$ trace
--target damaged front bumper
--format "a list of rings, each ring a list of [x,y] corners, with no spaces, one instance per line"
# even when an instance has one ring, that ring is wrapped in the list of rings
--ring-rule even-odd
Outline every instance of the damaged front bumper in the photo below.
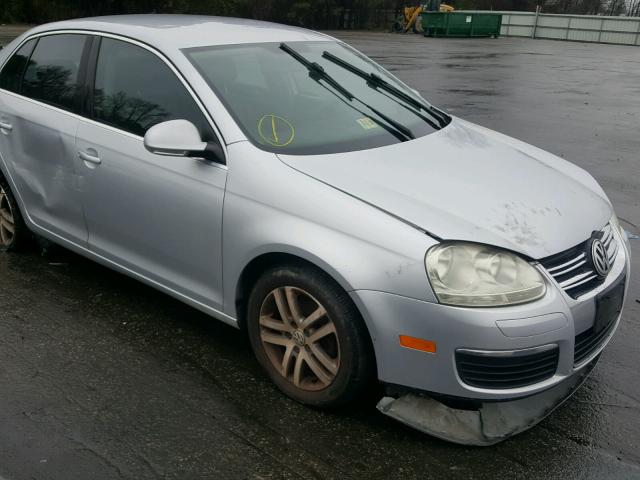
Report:
[[[458,444],[476,446],[488,446],[498,443],[527,430],[539,423],[567,400],[584,382],[598,361],[598,356],[574,375],[546,390],[528,397],[505,401],[483,402],[474,410],[453,408],[425,394],[408,393],[397,398],[389,397],[382,398],[377,407],[382,413],[400,422],[430,435]]]
[[[468,445],[488,445],[495,444],[534,426],[565,401],[583,383],[616,331],[621,319],[621,311],[628,288],[630,263],[627,242],[623,242],[605,282],[576,299],[568,296],[549,276],[547,294],[537,301],[515,306],[488,308],[461,308],[371,290],[357,290],[350,293],[362,313],[371,334],[378,367],[378,379],[388,387],[387,396],[379,402],[378,409],[384,414],[421,431],[452,442]],[[403,336],[427,341],[431,350],[423,350],[401,343]]]

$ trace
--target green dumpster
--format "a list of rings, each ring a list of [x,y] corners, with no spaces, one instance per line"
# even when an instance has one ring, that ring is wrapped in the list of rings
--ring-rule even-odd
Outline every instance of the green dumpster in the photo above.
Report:
[[[426,12],[422,13],[422,25],[425,36],[436,37],[493,37],[497,38],[500,34],[502,15],[498,13],[479,13],[459,11],[457,12]]]

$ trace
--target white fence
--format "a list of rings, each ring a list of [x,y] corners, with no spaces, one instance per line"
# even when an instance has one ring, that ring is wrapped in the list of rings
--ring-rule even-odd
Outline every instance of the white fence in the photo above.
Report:
[[[640,17],[625,17],[543,14],[532,12],[494,12],[503,14],[502,19],[501,35],[508,36],[588,42],[630,45],[640,46]]]

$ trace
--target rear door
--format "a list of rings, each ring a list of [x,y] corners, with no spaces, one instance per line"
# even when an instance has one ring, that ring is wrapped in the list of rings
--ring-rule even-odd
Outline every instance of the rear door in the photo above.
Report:
[[[198,127],[204,140],[217,140],[215,135],[203,112],[186,86],[162,58],[142,45],[112,38],[104,37],[99,45],[95,67],[90,67],[89,77],[95,77],[91,89],[89,108],[90,120],[81,121],[77,132],[78,168],[82,171],[83,199],[89,233],[89,246],[92,251],[150,280],[209,307],[221,309],[222,299],[221,241],[222,211],[227,172],[226,165],[190,158],[160,156],[148,152],[143,145],[143,136],[150,127],[160,122],[175,119],[187,119]]]
[[[79,122],[77,115],[81,102],[83,75],[83,58],[87,56],[91,37],[83,34],[50,34],[27,41],[7,62],[0,73],[0,152],[30,219],[38,226],[75,243],[82,245],[86,244],[87,232],[84,220],[76,161],[75,137]]]

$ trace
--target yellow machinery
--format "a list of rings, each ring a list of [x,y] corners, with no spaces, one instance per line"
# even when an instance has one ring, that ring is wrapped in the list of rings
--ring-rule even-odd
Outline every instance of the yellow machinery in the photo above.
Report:
[[[421,33],[421,15],[424,10],[424,6],[419,6],[415,7],[404,7],[404,25],[403,32],[408,32],[411,28],[414,33]]]
[[[423,12],[427,11],[426,5],[420,5],[418,6],[410,6],[404,7],[403,12],[395,21],[392,27],[392,31],[399,33],[406,33],[411,30],[415,33],[423,33],[421,17]],[[438,9],[441,12],[450,12],[455,9],[451,6],[444,3],[440,3]]]

